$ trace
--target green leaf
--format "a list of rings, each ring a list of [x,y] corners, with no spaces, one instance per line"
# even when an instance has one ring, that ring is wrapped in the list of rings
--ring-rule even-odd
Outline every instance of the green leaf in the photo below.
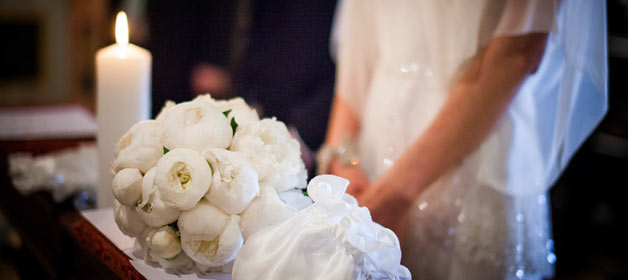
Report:
[[[181,253],[180,251],[178,254],[170,258],[165,258],[166,261],[171,261],[176,259]]]
[[[307,197],[309,197],[309,195],[307,191],[307,188],[303,188],[305,189],[301,189],[302,194]]]
[[[210,168],[212,174],[214,174],[214,170],[210,162],[208,161],[206,161],[208,164]]]
[[[229,109],[229,110],[222,112],[225,116],[226,117],[228,118],[228,116],[232,111],[232,109]]]
[[[165,154],[169,152],[170,150],[164,146],[163,149],[163,154]]]
[[[178,221],[179,220],[175,221],[167,225],[170,227],[176,232],[180,231],[179,230],[177,222],[178,222]]]
[[[152,207],[151,203],[153,202],[150,201],[144,205],[141,209],[143,211],[147,213],[150,213],[152,211]]]
[[[233,135],[234,135],[236,130],[238,126],[238,124],[235,119],[236,118],[232,118],[231,121],[230,126],[231,124]]]

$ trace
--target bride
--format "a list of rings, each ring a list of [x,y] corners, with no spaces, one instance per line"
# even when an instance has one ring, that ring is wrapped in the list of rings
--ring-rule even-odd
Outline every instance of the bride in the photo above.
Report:
[[[463,0],[441,1],[396,0],[392,1],[347,0],[342,3],[337,19],[338,63],[336,92],[325,147],[318,153],[324,170],[350,179],[349,192],[357,197],[361,205],[368,207],[376,221],[396,231],[402,242],[403,260],[416,279],[539,279],[552,276],[556,257],[553,252],[548,191],[575,151],[606,113],[607,84],[605,5],[599,1],[502,0]]]

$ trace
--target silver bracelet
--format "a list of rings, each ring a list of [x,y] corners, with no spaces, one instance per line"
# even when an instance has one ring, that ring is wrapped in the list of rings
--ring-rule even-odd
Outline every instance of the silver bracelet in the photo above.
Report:
[[[354,166],[359,164],[359,160],[356,152],[353,145],[349,144],[351,141],[345,141],[345,145],[339,146],[332,146],[324,144],[319,150],[316,155],[317,163],[317,174],[329,174],[332,161],[338,159],[341,164]]]

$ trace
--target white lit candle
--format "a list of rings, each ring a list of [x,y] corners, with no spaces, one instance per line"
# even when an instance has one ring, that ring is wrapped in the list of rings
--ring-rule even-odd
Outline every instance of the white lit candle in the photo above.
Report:
[[[118,12],[115,30],[116,44],[100,49],[96,55],[97,108],[98,132],[97,136],[99,155],[99,168],[98,207],[109,207],[113,205],[113,199],[111,187],[113,175],[111,169],[115,143],[132,125],[142,120],[148,119],[150,108],[151,54],[146,50],[135,45],[129,43],[127,18],[125,12]]]

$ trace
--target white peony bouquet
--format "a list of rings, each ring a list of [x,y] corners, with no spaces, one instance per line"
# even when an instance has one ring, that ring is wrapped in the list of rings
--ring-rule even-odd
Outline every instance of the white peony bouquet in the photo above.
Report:
[[[113,165],[115,175],[112,184],[115,220],[123,234],[136,238],[144,252],[146,262],[160,264],[166,271],[176,271],[198,269],[202,271],[217,270],[234,260],[240,248],[250,235],[268,226],[282,222],[307,205],[299,195],[305,186],[307,173],[301,158],[299,142],[291,137],[284,123],[272,118],[262,119],[240,98],[223,101],[214,100],[207,94],[190,101],[178,104],[168,101],[155,120],[148,120],[135,124],[116,144]],[[296,201],[295,208],[284,201]]]

